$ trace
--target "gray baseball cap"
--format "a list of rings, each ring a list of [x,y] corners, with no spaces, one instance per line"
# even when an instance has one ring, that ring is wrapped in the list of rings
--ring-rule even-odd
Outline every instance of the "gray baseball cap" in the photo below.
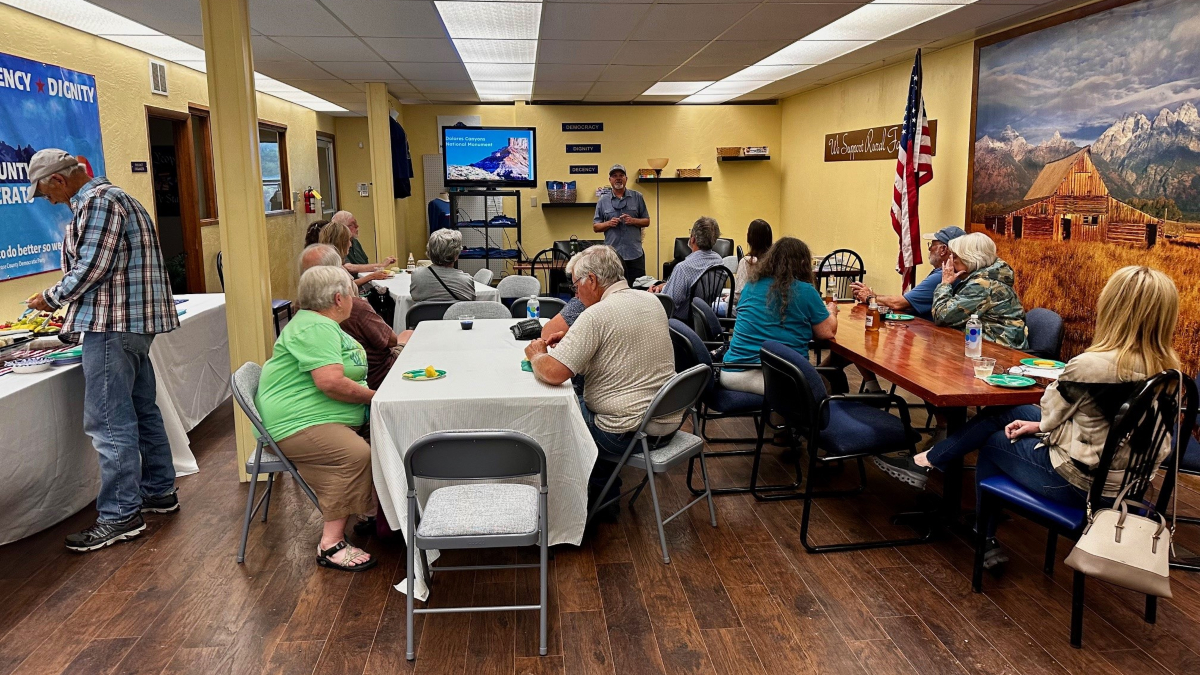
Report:
[[[935,239],[943,244],[947,244],[952,240],[965,235],[966,233],[962,228],[955,226],[949,226],[939,230],[934,233],[927,233],[922,235],[922,239],[931,240]]]
[[[76,157],[63,150],[55,148],[48,148],[39,151],[33,155],[28,164],[27,173],[34,197],[39,195],[39,182],[54,174],[59,173],[80,165]]]
[[[608,173],[610,176],[614,173],[618,171],[622,172],[627,174],[626,170],[624,166],[620,164],[614,164],[610,169]]]

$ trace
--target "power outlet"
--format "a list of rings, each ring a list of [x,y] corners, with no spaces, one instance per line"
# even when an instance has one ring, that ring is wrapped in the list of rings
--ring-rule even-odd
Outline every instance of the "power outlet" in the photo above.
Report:
[[[531,196],[530,199],[530,207],[535,208],[537,207],[537,203],[538,201],[536,196]]]

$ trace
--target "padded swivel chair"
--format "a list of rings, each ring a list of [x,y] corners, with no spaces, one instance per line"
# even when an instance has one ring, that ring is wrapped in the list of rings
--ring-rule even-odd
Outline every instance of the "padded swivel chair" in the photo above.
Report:
[[[275,330],[277,335],[281,332],[280,321],[281,314],[286,315],[289,320],[293,315],[293,305],[291,300],[281,299],[272,299],[272,313]],[[223,268],[223,254],[219,250],[216,256],[216,263],[219,280],[224,291]]]
[[[675,266],[689,255],[692,251],[689,244],[690,237],[679,237],[675,239],[673,251],[673,260],[663,263],[663,273],[662,280],[667,280]],[[734,254],[735,249],[733,240],[729,238],[720,238],[715,242],[712,250],[718,253],[722,258]]]
[[[1115,458],[1121,448],[1127,452],[1128,462],[1121,474],[1118,489],[1130,488],[1125,498],[1131,502],[1142,502],[1158,470],[1157,451],[1163,442],[1173,442],[1176,452],[1184,445],[1171,437],[1180,411],[1177,404],[1181,384],[1186,405],[1180,425],[1180,439],[1190,437],[1197,410],[1197,391],[1194,381],[1174,370],[1167,370],[1151,378],[1122,405],[1111,424],[1104,448],[1092,476],[1092,486],[1086,500],[1092,512],[1112,502],[1102,496]],[[1002,508],[1011,508],[1048,529],[1044,570],[1048,575],[1053,572],[1058,534],[1078,539],[1087,523],[1086,510],[1062,504],[1029,490],[1003,473],[985,478],[978,482],[982,506],[976,522],[985,525],[994,521]],[[1082,645],[1085,574],[1075,570],[1073,578],[1072,608],[1070,644],[1079,649]],[[980,525],[977,530],[972,590],[982,592],[983,564],[988,528]],[[1177,477],[1172,463],[1162,484],[1155,511],[1166,514]],[[1156,621],[1157,597],[1147,595],[1144,618],[1148,624]]]
[[[1028,347],[1026,351],[1033,356],[1046,359],[1060,360],[1064,334],[1064,322],[1060,315],[1051,310],[1043,308],[1033,308],[1026,313],[1026,323],[1028,334]]]

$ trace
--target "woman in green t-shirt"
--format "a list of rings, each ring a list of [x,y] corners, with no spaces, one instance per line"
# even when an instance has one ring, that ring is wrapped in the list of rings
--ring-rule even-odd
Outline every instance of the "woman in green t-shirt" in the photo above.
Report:
[[[320,565],[353,572],[368,569],[377,563],[369,554],[348,544],[343,537],[349,515],[371,513],[375,507],[372,479],[370,446],[358,433],[365,420],[366,410],[375,392],[366,386],[367,363],[364,349],[337,325],[349,317],[357,293],[349,274],[339,267],[312,267],[303,273],[298,284],[298,303],[301,309],[287,324],[276,341],[272,358],[264,365],[255,404],[266,428],[317,495],[325,521],[317,556]]]

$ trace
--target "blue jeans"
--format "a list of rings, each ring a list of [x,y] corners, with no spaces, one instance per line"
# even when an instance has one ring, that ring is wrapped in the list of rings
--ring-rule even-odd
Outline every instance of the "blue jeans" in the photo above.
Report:
[[[598,494],[605,484],[634,437],[635,432],[614,433],[603,430],[596,425],[593,412],[589,409],[580,393],[578,400],[583,417],[590,433],[598,448],[598,455],[589,479],[589,492]],[[604,499],[611,499],[619,494],[622,483],[619,475]]]
[[[84,333],[82,363],[85,377],[84,428],[99,455],[101,483],[96,505],[101,523],[122,522],[138,514],[143,497],[155,497],[173,493],[175,475],[169,442],[156,400],[156,380],[149,356],[153,335],[117,332]]]
[[[1039,447],[1040,439],[1031,435],[1022,436],[1014,443],[1005,436],[1004,429],[1010,422],[1018,420],[1039,421],[1041,417],[1040,407],[1035,405],[1024,405],[1008,408],[992,408],[986,409],[945,440],[935,445],[926,458],[937,468],[945,470],[953,459],[960,458],[978,448],[980,452],[976,467],[977,486],[984,478],[1002,474],[1035,493],[1065,505],[1083,508],[1086,500],[1086,492],[1072,485],[1053,468],[1047,448]],[[994,536],[997,523],[991,522],[987,524],[987,536]],[[980,512],[980,492],[977,487],[976,512]]]

